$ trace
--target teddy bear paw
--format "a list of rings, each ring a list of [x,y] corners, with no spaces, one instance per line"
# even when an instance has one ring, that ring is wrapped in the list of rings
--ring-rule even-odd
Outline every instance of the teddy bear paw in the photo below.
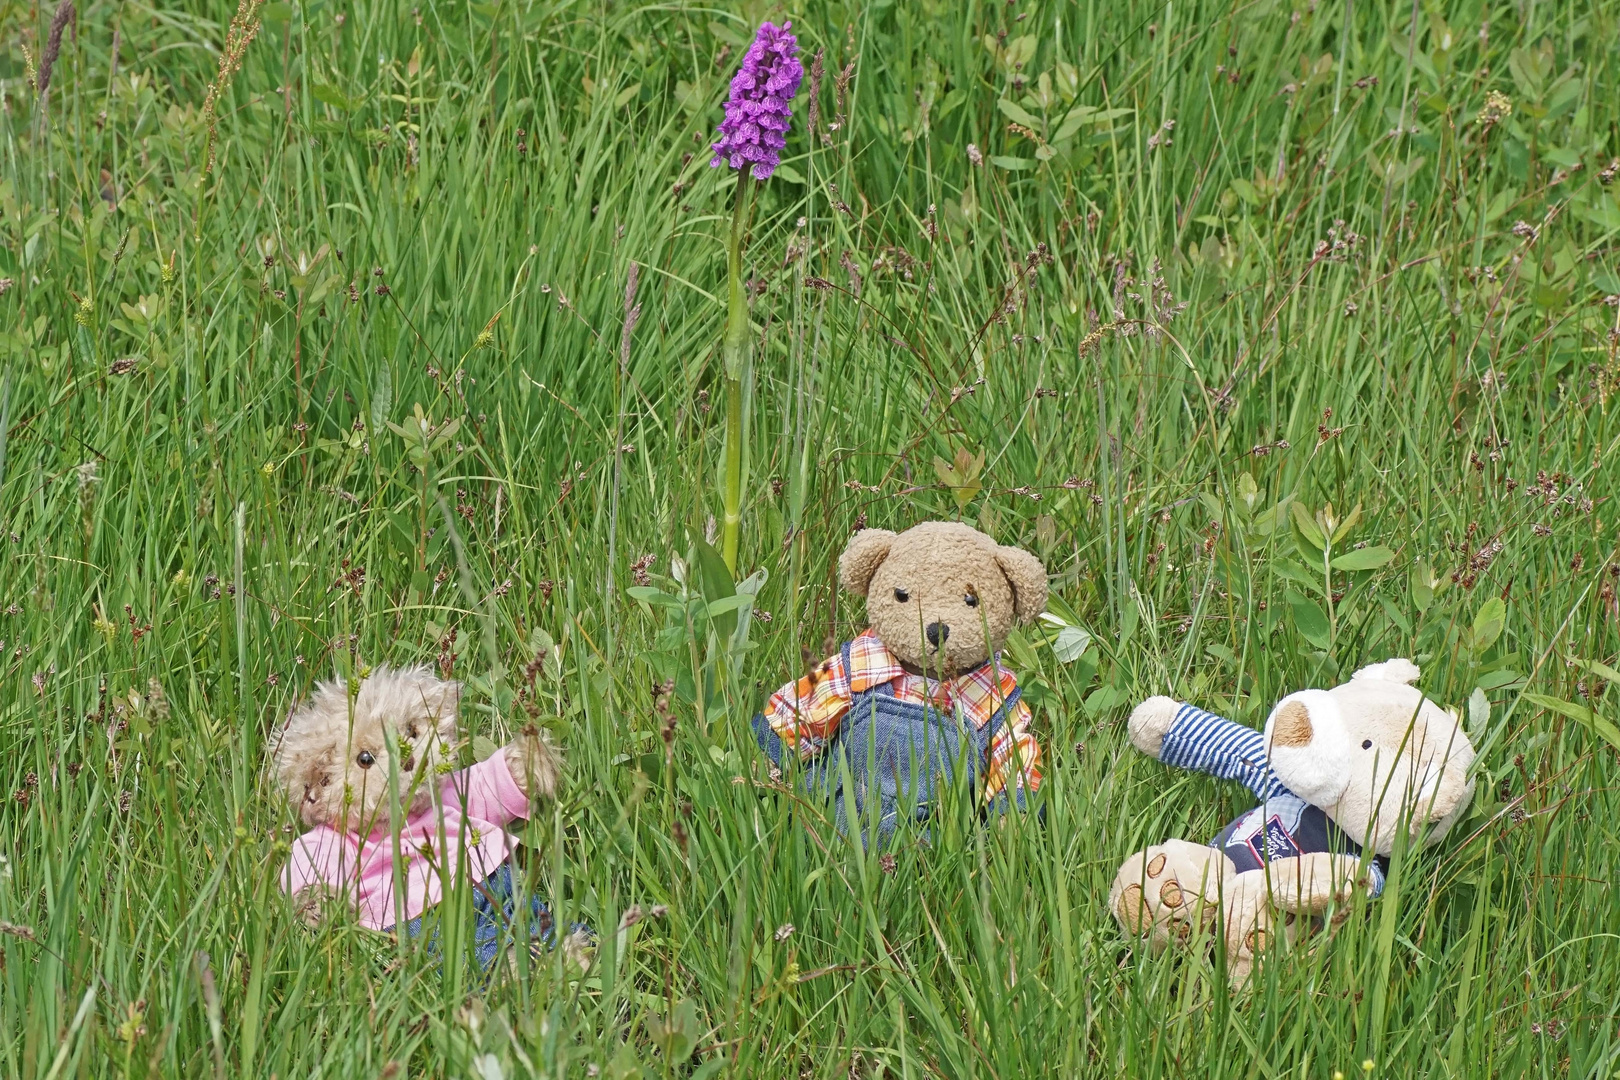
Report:
[[[1209,849],[1175,840],[1148,848],[1132,856],[1120,867],[1110,897],[1110,909],[1123,929],[1133,936],[1149,938],[1156,952],[1172,942],[1185,942],[1212,925],[1217,912],[1216,904],[1206,902],[1203,890],[1223,873],[1221,867],[1211,865]]]
[[[1132,744],[1143,753],[1157,759],[1164,739],[1174,723],[1180,705],[1173,699],[1166,696],[1154,696],[1145,700],[1134,709],[1128,721],[1128,731]]]

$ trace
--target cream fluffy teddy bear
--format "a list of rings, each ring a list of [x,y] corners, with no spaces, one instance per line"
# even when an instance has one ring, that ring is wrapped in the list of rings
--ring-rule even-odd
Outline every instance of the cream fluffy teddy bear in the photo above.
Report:
[[[529,815],[533,800],[555,796],[562,760],[543,733],[525,733],[488,759],[455,772],[448,756],[459,740],[456,714],[461,685],[434,677],[425,667],[400,670],[380,666],[360,681],[352,698],[343,679],[319,684],[310,700],[294,711],[274,737],[271,752],[274,778],[308,830],[295,840],[281,879],[301,918],[314,925],[334,897],[354,909],[362,926],[390,931],[403,919],[411,936],[420,934],[424,912],[438,904],[463,873],[474,883],[475,953],[486,968],[504,943],[509,945],[516,900],[510,857],[517,843],[504,826]],[[551,914],[530,896],[530,937],[541,940],[551,936]],[[404,891],[395,895],[395,832]]]
[[[1416,848],[1438,842],[1465,811],[1474,786],[1468,772],[1476,754],[1455,714],[1439,707],[1412,686],[1421,672],[1408,660],[1395,659],[1358,670],[1349,682],[1329,690],[1303,690],[1283,698],[1268,718],[1263,734],[1166,697],[1151,698],[1137,707],[1128,723],[1135,747],[1164,763],[1241,781],[1262,800],[1206,845],[1173,839],[1130,856],[1116,874],[1108,907],[1127,932],[1148,937],[1155,951],[1223,918],[1228,974],[1234,987],[1247,981],[1256,956],[1279,930],[1290,943],[1319,926],[1327,914],[1336,927],[1357,884],[1375,897],[1382,891],[1388,858],[1403,827]]]

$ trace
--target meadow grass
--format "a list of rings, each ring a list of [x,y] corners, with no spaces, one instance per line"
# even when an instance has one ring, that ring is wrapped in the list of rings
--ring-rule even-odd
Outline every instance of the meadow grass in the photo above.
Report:
[[[84,0],[48,60],[54,7],[4,4],[0,400],[0,1075],[561,1076],[1608,1076],[1620,1069],[1620,875],[1616,576],[1617,200],[1620,3],[1596,2],[1182,3],[931,0],[741,4],[273,2],[245,49],[224,3]],[[1384,897],[1358,907],[1331,946],[1272,958],[1248,993],[1230,994],[1218,955],[1147,956],[1118,933],[1103,900],[1119,860],[1163,836],[1205,839],[1248,802],[1236,786],[1170,771],[1131,749],[1122,722],[1133,702],[1166,691],[1257,726],[1279,696],[1395,654],[1419,659],[1429,695],[1462,711],[1481,754],[1473,809],[1439,848],[1396,858]],[[947,816],[926,845],[862,855],[812,806],[768,785],[746,726],[764,696],[860,627],[860,605],[836,594],[836,556],[853,528],[959,515],[1046,560],[1056,608],[1094,639],[1078,659],[1032,629],[1010,643],[1046,750],[1043,812],[984,832]],[[600,949],[584,978],[558,952],[500,975],[485,993],[465,967],[342,922],[312,934],[293,920],[275,882],[292,818],[264,781],[266,735],[317,679],[382,663],[429,662],[469,682],[465,724],[483,750],[531,716],[551,725],[570,757],[565,797],[524,831],[528,870],[561,918],[596,927]],[[638,602],[627,586],[722,597],[731,587],[697,545],[719,514],[725,255],[733,176],[707,163],[727,79],[758,18],[785,16],[825,68],[812,137],[802,91],[786,167],[758,193],[747,255],[753,336],[740,567],[766,620]],[[641,317],[621,352],[630,264]]]

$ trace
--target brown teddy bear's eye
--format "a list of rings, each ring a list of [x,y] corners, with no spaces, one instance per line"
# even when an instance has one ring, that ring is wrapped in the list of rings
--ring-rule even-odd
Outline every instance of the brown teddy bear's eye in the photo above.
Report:
[[[1371,749],[1373,745],[1372,741],[1370,739],[1364,740],[1360,747],[1364,750],[1368,750]]]
[[[909,592],[905,589],[899,587],[894,590],[894,597],[896,602],[904,604],[909,601]]]
[[[967,607],[973,608],[978,607],[979,599],[975,593],[969,591],[964,596],[964,602]]]
[[[364,769],[367,769],[375,763],[374,755],[368,750],[362,750],[357,757],[357,764]]]

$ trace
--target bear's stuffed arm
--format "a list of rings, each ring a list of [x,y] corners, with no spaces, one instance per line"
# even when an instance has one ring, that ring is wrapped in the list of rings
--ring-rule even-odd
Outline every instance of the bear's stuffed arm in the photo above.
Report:
[[[1289,793],[1268,764],[1263,733],[1190,705],[1163,696],[1148,699],[1134,710],[1128,724],[1132,745],[1165,764],[1240,782],[1261,800]]]

